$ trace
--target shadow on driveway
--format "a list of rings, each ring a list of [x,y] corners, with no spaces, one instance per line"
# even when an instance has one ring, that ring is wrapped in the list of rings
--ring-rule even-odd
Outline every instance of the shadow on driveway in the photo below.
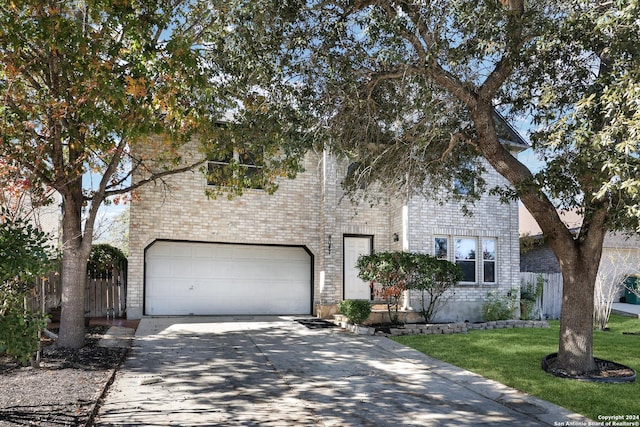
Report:
[[[494,382],[430,358],[383,337],[355,336],[336,329],[309,329],[287,317],[190,317],[186,318],[144,318],[139,325],[130,355],[119,373],[99,412],[96,425],[199,426],[209,425],[356,426],[537,426],[585,419],[556,406],[527,396]]]

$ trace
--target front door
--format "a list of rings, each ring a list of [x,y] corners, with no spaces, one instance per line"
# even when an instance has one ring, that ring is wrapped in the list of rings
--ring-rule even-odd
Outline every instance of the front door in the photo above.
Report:
[[[344,299],[360,299],[371,300],[371,290],[369,282],[361,280],[358,276],[359,269],[356,267],[358,256],[371,254],[372,250],[372,236],[344,236],[344,254],[343,258],[344,264]]]

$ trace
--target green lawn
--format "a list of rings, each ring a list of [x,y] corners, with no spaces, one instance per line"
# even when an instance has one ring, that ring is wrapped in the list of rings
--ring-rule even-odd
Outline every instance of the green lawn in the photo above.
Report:
[[[540,398],[552,402],[597,421],[599,415],[640,415],[640,386],[639,382],[620,384],[591,383],[557,378],[546,373],[541,368],[541,361],[544,356],[557,351],[559,331],[559,322],[552,320],[550,329],[507,329],[480,331],[471,331],[467,334],[402,336],[393,338],[399,342],[440,360],[447,362]],[[640,333],[640,319],[617,316],[612,316],[609,323],[610,331],[604,332],[594,331],[594,357],[619,362],[640,372],[640,335],[626,335],[622,332]]]

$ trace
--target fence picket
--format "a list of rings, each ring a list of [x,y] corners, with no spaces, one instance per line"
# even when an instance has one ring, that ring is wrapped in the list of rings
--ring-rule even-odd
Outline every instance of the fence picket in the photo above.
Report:
[[[538,275],[542,275],[544,280],[543,293],[536,303],[536,307],[539,311],[543,319],[559,319],[561,314],[562,292],[562,277],[561,273],[544,273],[522,272],[520,274],[521,280],[527,283],[536,283]]]
[[[106,272],[88,272],[85,287],[85,312],[88,317],[124,317],[126,310],[126,262],[115,266]],[[52,309],[60,306],[62,293],[61,288],[61,277],[58,271],[52,271],[46,277],[37,279],[35,290],[31,303],[32,310],[37,311],[42,309],[42,302],[44,297],[44,308],[47,313]]]

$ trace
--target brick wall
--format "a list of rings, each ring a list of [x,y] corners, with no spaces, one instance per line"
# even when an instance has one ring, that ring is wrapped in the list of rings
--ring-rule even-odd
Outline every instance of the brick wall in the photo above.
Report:
[[[271,196],[263,191],[247,189],[242,196],[229,200],[225,196],[209,200],[204,193],[207,186],[204,175],[197,171],[170,176],[163,182],[140,188],[131,206],[129,274],[128,279],[128,313],[133,319],[143,314],[144,249],[158,239],[206,242],[293,245],[303,245],[314,255],[313,300],[317,314],[326,315],[333,311],[336,303],[343,299],[343,236],[348,235],[372,235],[375,251],[408,249],[414,251],[433,253],[433,237],[437,235],[490,237],[498,239],[497,284],[493,286],[508,289],[517,284],[519,268],[517,205],[504,206],[495,198],[485,197],[474,210],[473,217],[462,217],[459,203],[447,202],[441,205],[434,201],[414,197],[409,203],[396,199],[389,199],[371,207],[367,202],[354,204],[342,194],[341,183],[347,172],[348,162],[338,160],[326,152],[319,153],[309,152],[304,161],[304,171],[294,180],[283,179],[277,192]],[[476,320],[487,286],[460,286],[444,314],[454,320]],[[196,142],[186,146],[185,163],[199,158]],[[494,171],[487,179],[489,186],[500,182],[500,177]],[[408,214],[409,221],[402,217],[404,209]]]
[[[503,204],[498,197],[485,194],[479,202],[469,207],[472,214],[468,216],[463,216],[463,203],[446,199],[442,193],[434,199],[415,197],[409,202],[409,249],[413,251],[434,254],[434,239],[441,236],[449,239],[449,260],[453,262],[454,241],[456,237],[472,238],[477,240],[476,269],[476,283],[459,285],[446,306],[436,317],[436,321],[480,321],[481,306],[488,291],[496,288],[505,294],[511,289],[519,286],[519,257],[518,212],[517,203]],[[483,238],[496,239],[496,283],[486,283],[482,282],[482,253],[481,242]],[[488,173],[484,178],[487,183],[487,188],[506,184],[505,180],[486,163]],[[418,296],[414,293],[411,300],[412,307],[417,310],[420,306]]]
[[[196,171],[169,176],[164,184],[157,183],[141,187],[131,205],[129,273],[128,280],[128,305],[129,315],[134,318],[142,315],[143,295],[144,249],[156,240],[162,239],[204,242],[267,244],[288,245],[305,245],[314,256],[314,283],[318,283],[322,260],[320,232],[320,207],[321,193],[318,185],[320,174],[319,167],[322,159],[310,152],[304,163],[305,171],[294,180],[283,179],[280,183],[280,189],[272,196],[261,190],[247,189],[242,196],[230,200],[224,196],[210,200],[205,194],[206,185],[205,175]],[[195,143],[186,148],[189,153],[198,153]]]

